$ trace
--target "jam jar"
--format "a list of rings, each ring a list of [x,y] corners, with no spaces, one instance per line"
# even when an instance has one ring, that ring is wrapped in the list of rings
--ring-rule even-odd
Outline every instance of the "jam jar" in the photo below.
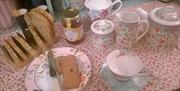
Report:
[[[63,29],[65,37],[65,39],[66,39],[70,42],[75,42],[80,41],[83,37],[84,32],[83,27],[83,26],[80,15],[80,11],[76,9],[70,8],[68,8],[64,10],[62,14],[62,19]]]

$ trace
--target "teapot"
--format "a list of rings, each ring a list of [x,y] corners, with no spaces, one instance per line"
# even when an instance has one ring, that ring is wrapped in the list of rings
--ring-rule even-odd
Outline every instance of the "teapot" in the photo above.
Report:
[[[159,7],[152,10],[151,10],[149,14],[141,8],[137,8],[138,13],[145,19],[147,19],[151,27],[150,27],[148,32],[144,37],[145,43],[146,41],[150,49],[152,49],[154,51],[167,51],[172,49],[177,44],[178,36],[179,38],[180,20],[180,14],[179,16],[175,8],[171,6],[167,6],[165,7]]]
[[[115,40],[118,45],[118,48],[122,49],[126,48],[124,49],[129,49],[133,47],[134,47],[135,44],[148,33],[149,29],[149,24],[147,20],[142,20],[141,21],[140,16],[137,12],[131,11],[121,11],[115,14],[115,15],[117,18],[118,24],[117,22],[118,29],[115,30]]]

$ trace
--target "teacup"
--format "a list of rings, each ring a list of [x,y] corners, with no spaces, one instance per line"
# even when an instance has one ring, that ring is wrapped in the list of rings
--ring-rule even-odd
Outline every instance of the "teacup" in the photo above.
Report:
[[[86,8],[88,8],[88,12],[92,21],[96,21],[95,20],[104,18],[109,15],[113,15],[119,11],[122,6],[122,2],[120,0],[116,0],[113,2],[110,0],[86,0],[85,3],[84,2]],[[118,7],[115,9],[114,10],[114,5],[115,7],[118,3]]]
[[[99,20],[95,21],[91,24],[92,38],[92,42],[94,47],[98,49],[101,48],[106,48],[110,46],[108,45],[112,45],[114,42],[114,23],[112,21],[104,19]]]
[[[138,75],[145,75],[148,73],[140,73],[144,68],[144,66],[142,62],[138,56],[133,55],[125,53],[121,52],[123,51],[118,50],[114,50],[114,51],[110,53],[107,57],[107,65],[112,72],[118,80],[125,81],[129,80],[134,77]]]

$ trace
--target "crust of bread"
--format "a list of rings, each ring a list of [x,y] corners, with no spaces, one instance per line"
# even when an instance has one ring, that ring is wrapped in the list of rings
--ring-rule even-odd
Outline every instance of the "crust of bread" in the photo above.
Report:
[[[15,52],[11,47],[9,44],[10,43],[5,42],[3,45],[4,48],[6,52],[7,53],[11,60],[8,60],[9,63],[15,66],[20,69],[21,68],[22,68],[21,60]]]
[[[51,34],[51,25],[47,19],[40,14],[39,14],[35,12],[30,12],[25,15],[25,19],[27,23],[27,24],[32,26],[36,29],[38,30],[38,35],[39,33],[41,37],[42,35],[43,40],[45,40],[48,44],[52,44],[53,42],[53,36]]]

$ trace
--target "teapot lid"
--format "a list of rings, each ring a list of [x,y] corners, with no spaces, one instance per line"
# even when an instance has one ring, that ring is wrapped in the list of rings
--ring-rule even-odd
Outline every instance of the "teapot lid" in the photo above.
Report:
[[[97,20],[91,24],[91,31],[92,31],[97,34],[101,35],[108,34],[112,32],[113,32],[114,28],[114,23],[112,21],[104,19],[100,19],[102,20]]]
[[[174,7],[169,6],[167,7],[163,7],[157,8],[152,11],[150,15],[151,18],[158,23],[169,26],[175,26],[180,25],[180,15],[179,15]]]

